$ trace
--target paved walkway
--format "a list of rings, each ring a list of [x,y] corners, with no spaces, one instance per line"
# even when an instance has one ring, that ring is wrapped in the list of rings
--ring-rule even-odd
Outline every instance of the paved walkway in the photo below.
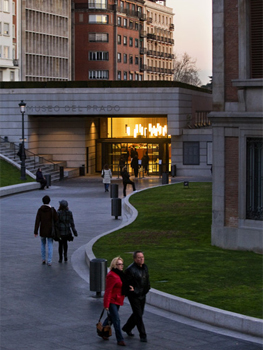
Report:
[[[57,183],[45,191],[33,191],[5,197],[0,199],[1,222],[0,251],[1,272],[0,287],[1,308],[0,313],[1,327],[0,350],[81,350],[118,349],[114,333],[109,342],[102,341],[96,334],[95,325],[102,308],[102,299],[94,297],[96,293],[89,290],[89,272],[84,260],[84,245],[96,236],[106,231],[116,228],[125,220],[125,216],[116,221],[111,215],[111,202],[109,193],[105,193],[99,177],[82,177]],[[148,336],[148,343],[140,343],[137,330],[134,338],[125,337],[128,349],[170,350],[183,350],[187,349],[202,350],[258,350],[263,348],[256,338],[212,327],[177,316],[152,307],[147,306],[144,317]],[[50,195],[52,205],[57,208],[59,200],[66,199],[73,212],[76,225],[79,235],[69,246],[69,262],[61,264],[58,263],[57,243],[54,243],[53,267],[41,266],[40,241],[33,234],[35,216],[44,194]],[[137,189],[159,185],[162,181],[158,178],[137,180]],[[120,312],[121,321],[125,322],[131,311],[129,305],[126,301]],[[119,184],[119,197],[121,197],[122,186],[120,180],[115,180]],[[174,177],[173,182],[184,180]]]

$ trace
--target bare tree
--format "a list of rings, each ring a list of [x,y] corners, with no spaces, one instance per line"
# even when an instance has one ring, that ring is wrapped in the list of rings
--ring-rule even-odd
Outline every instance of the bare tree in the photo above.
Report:
[[[174,64],[174,80],[193,85],[198,86],[202,85],[201,84],[201,80],[199,78],[198,74],[198,70],[196,67],[196,60],[194,60],[186,53],[185,52],[180,60],[177,55],[176,57],[175,55]]]

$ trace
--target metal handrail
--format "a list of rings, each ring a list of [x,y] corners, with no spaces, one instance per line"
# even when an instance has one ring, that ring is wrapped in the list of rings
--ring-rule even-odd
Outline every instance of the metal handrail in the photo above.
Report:
[[[45,163],[49,163],[54,166],[53,167],[54,170],[58,170],[58,165],[50,160],[47,159],[32,152],[26,149],[25,148],[25,152],[26,156],[27,156],[34,159],[34,169],[35,167],[36,161],[36,157],[40,159],[41,158]],[[14,155],[13,154],[14,159],[15,159],[19,150],[20,145],[13,142],[7,141],[5,138],[1,137],[0,138],[1,142],[6,143],[10,143],[8,144],[13,145]],[[10,148],[11,150],[11,147]]]

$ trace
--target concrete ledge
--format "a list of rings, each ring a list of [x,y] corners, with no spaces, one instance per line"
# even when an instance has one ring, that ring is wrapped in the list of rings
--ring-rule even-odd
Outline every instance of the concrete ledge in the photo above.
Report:
[[[263,320],[223,310],[198,303],[182,298],[177,297],[157,290],[152,288],[147,296],[147,304],[151,305],[164,310],[192,319],[215,326],[239,332],[245,334],[262,338],[263,336]],[[135,220],[138,214],[137,210],[129,203],[129,196],[122,201],[123,208],[129,217],[127,221],[121,225],[118,229],[128,225]],[[115,229],[104,233],[92,239],[85,247],[85,259],[88,266],[90,267],[90,260],[96,258],[92,251],[92,247],[99,238],[100,238],[117,230]]]
[[[28,191],[39,189],[40,187],[39,183],[35,182],[29,182],[31,183],[20,184],[8,186],[2,187],[0,189],[0,197],[2,197],[10,195]]]

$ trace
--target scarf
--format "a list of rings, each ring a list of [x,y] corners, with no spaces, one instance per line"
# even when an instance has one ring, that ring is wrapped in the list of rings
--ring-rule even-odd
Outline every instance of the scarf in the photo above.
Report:
[[[112,271],[118,275],[121,279],[122,283],[122,295],[123,295],[127,296],[129,292],[129,286],[126,275],[125,276],[124,272],[116,268],[112,268]]]

